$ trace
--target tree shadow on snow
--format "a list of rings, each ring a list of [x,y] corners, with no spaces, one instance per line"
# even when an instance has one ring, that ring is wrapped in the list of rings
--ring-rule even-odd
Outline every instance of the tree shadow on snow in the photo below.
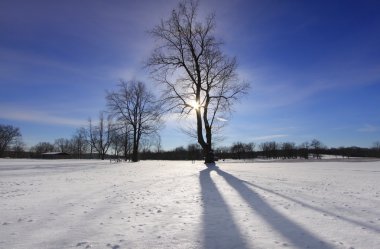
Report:
[[[300,205],[307,208],[325,215],[328,215],[357,226],[366,228],[375,232],[380,233],[380,229],[367,223],[355,220],[351,218],[343,216],[327,210],[317,207],[311,205],[301,201],[285,195],[277,192],[257,185],[249,182],[247,181],[242,181],[246,184],[256,188],[278,196],[289,201],[291,201]]]
[[[229,245],[214,246],[215,240],[222,238],[227,241],[241,241],[242,238],[238,228],[234,222],[228,207],[210,176],[211,171],[215,171],[220,176],[233,188],[237,191],[237,192],[253,210],[257,214],[271,226],[276,231],[288,240],[293,248],[309,248],[328,249],[334,247],[328,243],[323,241],[305,228],[285,216],[274,209],[259,195],[253,190],[248,187],[245,182],[234,176],[222,170],[216,166],[208,166],[208,168],[200,172],[200,181],[202,192],[202,196],[204,200],[204,212],[203,216],[204,228],[204,248],[246,248],[246,244],[243,240],[241,245]],[[227,224],[221,224],[220,217],[224,217]],[[215,232],[215,227],[220,228]]]
[[[241,235],[237,226],[234,221],[228,206],[227,205],[212,179],[210,173],[214,170],[213,166],[201,171],[199,177],[203,202],[203,232],[202,230],[203,238],[203,248],[211,249],[233,248],[240,248],[244,249],[248,247]]]

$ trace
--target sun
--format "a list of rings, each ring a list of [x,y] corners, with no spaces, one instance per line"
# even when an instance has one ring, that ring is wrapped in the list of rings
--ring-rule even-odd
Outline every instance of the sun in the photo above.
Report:
[[[193,108],[193,109],[197,110],[201,107],[199,103],[198,102],[194,100],[194,102],[193,100],[190,104]]]

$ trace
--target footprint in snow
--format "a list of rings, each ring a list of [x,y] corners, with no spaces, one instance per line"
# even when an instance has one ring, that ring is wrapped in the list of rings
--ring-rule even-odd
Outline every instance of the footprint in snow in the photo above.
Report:
[[[111,248],[114,249],[119,249],[120,247],[120,245],[115,244],[117,245],[111,245],[109,242],[106,246]]]
[[[90,248],[93,247],[89,244],[87,243],[89,242],[78,242],[76,245],[76,247],[85,246],[85,248]]]

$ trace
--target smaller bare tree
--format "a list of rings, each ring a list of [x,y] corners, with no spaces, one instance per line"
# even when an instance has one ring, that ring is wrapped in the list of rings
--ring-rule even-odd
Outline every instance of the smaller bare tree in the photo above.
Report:
[[[122,133],[122,129],[121,129],[115,125],[114,125],[113,129],[111,133],[111,147],[115,157],[117,158],[115,159],[119,159],[119,156],[123,153],[124,149],[124,145],[123,147],[124,141],[124,134]]]
[[[108,117],[106,122],[104,119],[104,112],[101,112],[99,116],[99,121],[97,126],[93,126],[91,119],[89,121],[89,129],[88,131],[89,141],[91,145],[99,155],[102,160],[104,160],[111,143],[111,136],[112,124],[111,119],[112,118]]]
[[[321,159],[321,150],[326,147],[319,141],[320,140],[314,139],[310,142],[310,147],[312,148],[313,152],[313,157],[319,159]]]
[[[65,138],[58,138],[60,139],[56,139],[54,143],[55,146],[58,151],[61,152],[69,153],[71,150],[71,145],[70,140],[69,140]]]
[[[285,158],[289,159],[294,158],[297,156],[296,151],[296,147],[295,143],[291,142],[285,142],[281,144],[281,147],[282,157]]]
[[[32,147],[31,150],[33,152],[34,152],[39,155],[44,154],[42,153],[53,152],[54,150],[54,145],[48,142],[39,142],[39,143]]]
[[[231,153],[233,153],[237,159],[242,159],[245,153],[245,147],[243,143],[241,142],[235,142],[231,147]]]
[[[269,141],[271,142],[267,142],[261,143],[259,147],[267,158],[278,158],[279,145],[278,143],[274,141]]]
[[[235,158],[240,159],[253,158],[253,156],[255,145],[253,142],[249,143],[235,142],[231,147],[231,153],[232,153],[237,157]]]
[[[11,125],[1,125],[0,123],[0,156],[1,158],[4,154],[4,153],[15,140],[19,137],[21,137],[20,129]]]
[[[112,114],[120,124],[124,124],[126,128],[131,127],[132,137],[133,135],[132,144],[132,161],[136,163],[139,159],[138,157],[140,142],[144,136],[149,136],[153,135],[161,128],[163,111],[161,103],[157,101],[153,93],[149,91],[143,82],[137,81],[128,81],[130,82],[121,81],[119,85],[119,90],[115,92],[107,93],[107,104],[109,109]]]
[[[377,141],[373,143],[373,149],[378,150],[376,151],[380,151],[380,141]]]
[[[123,137],[123,145],[122,143],[124,157],[125,161],[132,159],[130,157],[132,150],[132,139],[133,139],[131,127],[129,125],[125,124],[121,128],[121,130],[120,130]]]
[[[162,150],[162,142],[161,137],[158,133],[155,138],[153,143],[155,148],[156,148],[156,153],[160,153]]]
[[[26,145],[22,140],[21,136],[16,138],[15,139],[12,143],[12,145],[11,149],[13,152],[16,158],[21,156],[24,151],[25,151]]]
[[[202,148],[199,144],[195,143],[193,144],[189,144],[187,148],[188,156],[189,159],[193,161],[191,162],[195,162],[195,160],[200,159],[202,154]]]
[[[80,127],[82,128],[77,129],[71,140],[71,145],[72,153],[78,156],[78,158],[81,158],[83,154],[87,151],[88,147],[88,142],[89,142],[86,137],[86,130],[84,127]]]
[[[310,145],[310,143],[306,141],[307,142],[304,142],[298,146],[298,155],[303,158],[305,159],[309,159]]]

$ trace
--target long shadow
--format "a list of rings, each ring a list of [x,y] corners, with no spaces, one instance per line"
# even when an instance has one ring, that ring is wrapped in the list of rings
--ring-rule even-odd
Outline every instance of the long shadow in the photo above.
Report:
[[[278,196],[298,204],[302,206],[321,213],[326,214],[346,222],[359,226],[364,227],[375,232],[380,233],[380,229],[379,228],[363,222],[359,221],[333,213],[333,212],[316,207],[288,196],[278,193],[274,191],[257,185],[246,181],[241,181],[246,184],[262,190],[267,192]]]
[[[223,198],[217,188],[210,175],[212,168],[208,168],[201,171],[199,177],[203,201],[203,212],[202,216],[203,224],[203,229],[202,233],[203,237],[203,248],[209,249],[238,248],[244,249],[248,247],[233,219],[233,218],[229,209]]]
[[[274,229],[283,236],[289,240],[293,244],[290,246],[297,248],[313,248],[323,249],[335,248],[330,244],[322,240],[300,225],[286,217],[274,209],[266,202],[255,192],[251,189],[246,186],[243,181],[236,177],[230,174],[223,171],[217,167],[212,168],[221,176],[225,179],[227,183],[235,189],[239,194],[252,208],[259,215]]]

